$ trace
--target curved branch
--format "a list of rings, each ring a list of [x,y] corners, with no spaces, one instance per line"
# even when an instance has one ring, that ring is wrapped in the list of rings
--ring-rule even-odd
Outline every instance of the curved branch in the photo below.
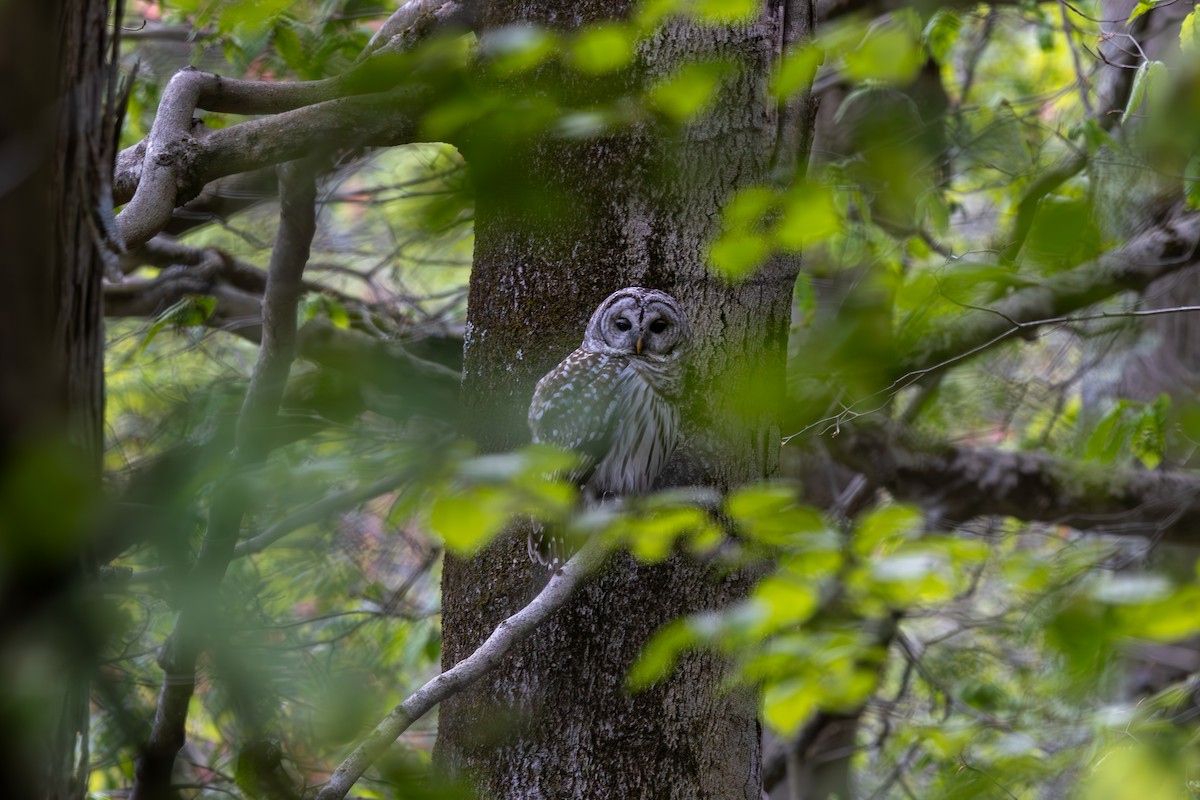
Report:
[[[590,576],[602,566],[609,552],[601,537],[592,537],[550,580],[540,593],[525,607],[500,623],[484,643],[469,656],[428,682],[396,707],[333,773],[325,787],[317,794],[317,800],[341,800],[376,759],[413,723],[445,699],[460,692],[497,666],[510,650],[533,633],[540,625],[565,604]]]
[[[305,157],[346,143],[347,134],[358,143],[373,143],[382,137],[388,144],[411,141],[413,109],[409,104],[406,125],[391,116],[413,93],[391,90],[410,76],[379,59],[408,48],[437,30],[469,22],[465,2],[414,0],[389,18],[392,34],[343,75],[319,81],[276,83],[228,79],[189,67],[175,74],[164,90],[157,115],[146,140],[119,154],[114,182],[114,203],[129,202],[116,221],[126,249],[143,243],[165,228],[175,207],[193,198],[208,181],[236,172]],[[239,114],[267,114],[271,117],[208,133],[192,119],[198,109]],[[352,101],[372,94],[378,99],[361,104]]]
[[[229,175],[337,149],[361,145],[393,145],[414,141],[420,109],[429,97],[424,90],[404,88],[392,92],[336,99],[198,135],[190,121],[181,129],[157,120],[145,145],[134,146],[132,155],[118,158],[118,171],[114,181],[114,203],[129,201],[116,220],[127,249],[141,245],[165,228],[175,207],[195,197],[208,182]],[[136,162],[136,152],[140,148],[146,153],[139,166]]]

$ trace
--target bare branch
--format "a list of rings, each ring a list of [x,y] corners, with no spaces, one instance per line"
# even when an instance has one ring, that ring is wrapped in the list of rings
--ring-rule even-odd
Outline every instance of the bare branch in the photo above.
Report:
[[[1157,279],[1195,264],[1200,246],[1200,214],[1185,211],[1177,214],[1130,240],[1124,245],[1070,270],[1051,276],[1037,285],[1018,290],[990,308],[959,318],[923,337],[907,350],[897,372],[907,375],[929,371],[965,352],[1028,328],[1014,330],[1014,325],[1037,321],[1051,321],[1129,290],[1141,290]]]
[[[114,182],[114,203],[129,202],[118,218],[118,228],[126,248],[137,246],[164,229],[175,207],[193,198],[208,181],[236,172],[313,155],[336,147],[380,141],[387,144],[411,141],[422,90],[392,90],[410,76],[393,68],[378,68],[378,57],[405,49],[445,26],[461,26],[469,19],[464,2],[413,0],[391,18],[408,24],[342,75],[320,81],[277,83],[228,79],[188,67],[175,75],[164,90],[156,117],[146,141],[119,154]],[[197,109],[238,114],[270,114],[274,116],[210,132],[192,120]]]
[[[390,16],[371,38],[358,60],[362,60],[383,49],[396,52],[408,49],[413,41],[427,36],[434,30],[474,27],[474,3],[469,0],[410,0]]]
[[[164,674],[153,724],[148,741],[137,759],[131,799],[140,800],[169,796],[171,776],[178,752],[186,740],[185,728],[189,703],[195,688],[195,669],[209,626],[207,620],[215,611],[218,591],[233,553],[250,499],[241,480],[241,472],[263,461],[269,450],[267,434],[278,410],[295,351],[297,302],[301,291],[301,278],[315,227],[315,183],[311,169],[291,166],[281,171],[281,222],[276,246],[273,250],[263,305],[262,340],[258,361],[238,419],[234,453],[230,456],[231,475],[215,489],[206,532],[193,569],[194,592],[181,609],[173,631],[158,656]]]
[[[1140,291],[1158,279],[1196,264],[1200,251],[1200,214],[1181,210],[1149,230],[1093,260],[1016,291],[989,308],[976,308],[939,326],[902,347],[903,354],[881,388],[848,404],[831,397],[823,383],[795,404],[794,409],[821,409],[822,419],[794,422],[788,426],[797,432],[784,440],[819,426],[837,429],[842,423],[882,409],[897,392],[963,362],[1017,336],[1033,336],[1039,327],[1061,323],[1071,313],[1103,301],[1125,291]],[[825,409],[839,408],[832,416],[824,416]]]
[[[461,335],[448,331],[438,334],[425,333],[407,342],[382,340],[370,332],[372,310],[346,302],[353,329],[340,329],[319,318],[305,323],[298,332],[297,354],[332,371],[355,376],[355,396],[387,399],[388,406],[372,405],[375,411],[396,418],[417,414],[453,422],[457,417],[461,364],[450,355],[462,353]],[[150,280],[129,280],[104,286],[105,315],[111,317],[134,317],[153,318],[178,301],[191,296],[204,295],[216,298],[215,308],[204,324],[258,344],[261,340],[261,291],[254,288],[252,278],[263,273],[254,267],[207,250],[208,257],[195,266],[176,265]],[[311,285],[311,291],[329,291]]]
[[[427,99],[422,90],[402,89],[394,92],[337,99],[198,135],[189,118],[184,128],[170,127],[170,115],[157,119],[144,147],[145,155],[139,170],[136,163],[137,144],[129,156],[122,152],[114,182],[114,202],[129,202],[116,218],[127,249],[138,246],[165,228],[176,206],[193,198],[210,181],[228,175],[354,145],[389,145],[414,141],[420,105]]]
[[[838,459],[876,481],[898,499],[926,504],[950,522],[991,515],[1008,516],[1027,521],[1051,522],[1103,533],[1151,537],[1195,544],[1200,526],[1200,476],[1186,472],[1164,472],[1082,463],[1033,452],[1012,452],[945,445],[920,445],[901,432],[890,434],[876,427],[849,426],[833,443]]]
[[[286,516],[259,534],[236,545],[233,554],[234,558],[260,553],[272,544],[297,530],[319,522],[339,513],[349,510],[395,489],[405,481],[406,475],[388,475],[372,483],[331,494]],[[129,583],[144,583],[167,577],[173,572],[168,568],[163,567],[138,571],[131,576]]]
[[[119,261],[121,273],[128,274],[143,265],[162,268],[160,275],[148,280],[124,279],[104,285],[106,317],[153,317],[186,296],[207,295],[216,297],[217,304],[206,325],[228,331],[257,343],[261,337],[260,301],[267,283],[267,272],[217,249],[190,246],[160,234],[140,247],[122,254]],[[360,298],[315,282],[303,281],[302,289],[334,299],[344,307],[352,329],[375,335],[382,329],[401,331],[411,324],[405,315],[389,302],[368,303]],[[352,270],[346,270],[349,274],[360,275]]]
[[[497,666],[512,647],[524,640],[566,602],[606,560],[609,552],[600,537],[592,537],[550,580],[542,591],[525,607],[500,623],[484,643],[469,656],[427,683],[395,708],[334,772],[329,781],[317,796],[317,800],[341,800],[376,759],[413,723],[445,699],[461,691]]]

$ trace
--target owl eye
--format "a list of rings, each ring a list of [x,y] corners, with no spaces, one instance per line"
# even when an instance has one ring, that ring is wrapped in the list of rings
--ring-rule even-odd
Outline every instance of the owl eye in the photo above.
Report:
[[[668,322],[665,320],[660,318],[651,323],[649,327],[650,332],[657,334],[663,332],[668,326]]]
[[[617,329],[621,331],[628,331],[632,328],[632,324],[628,319],[621,317],[615,320],[614,324]]]

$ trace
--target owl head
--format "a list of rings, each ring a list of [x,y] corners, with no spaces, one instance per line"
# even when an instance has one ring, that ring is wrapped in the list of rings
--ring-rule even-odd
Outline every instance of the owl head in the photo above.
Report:
[[[590,318],[581,348],[589,352],[650,358],[676,357],[683,354],[690,342],[690,326],[684,310],[672,296],[662,291],[629,286],[615,292],[599,305]]]

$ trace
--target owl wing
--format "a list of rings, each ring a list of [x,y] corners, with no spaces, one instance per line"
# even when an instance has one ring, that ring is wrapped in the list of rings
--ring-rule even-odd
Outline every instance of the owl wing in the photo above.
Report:
[[[576,485],[585,484],[600,461],[609,450],[617,427],[618,409],[622,401],[621,387],[629,377],[628,358],[576,350],[539,381],[530,406],[528,421],[534,442],[547,443],[578,453],[584,461],[568,478]]]

